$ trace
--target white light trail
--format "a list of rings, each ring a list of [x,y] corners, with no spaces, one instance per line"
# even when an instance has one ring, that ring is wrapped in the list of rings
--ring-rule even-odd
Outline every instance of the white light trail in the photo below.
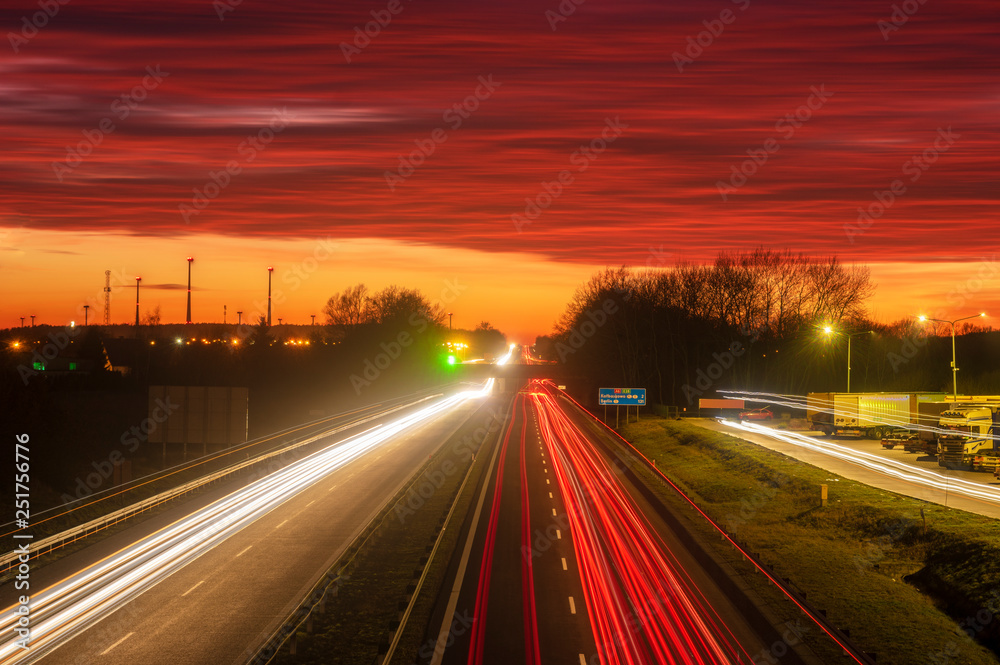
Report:
[[[722,419],[718,421],[733,428],[768,436],[783,442],[849,462],[879,473],[920,486],[990,502],[1000,504],[1000,489],[987,485],[935,472],[894,460],[829,442],[822,441],[794,432],[780,432],[761,425],[744,422],[738,423]]]
[[[470,399],[488,396],[494,382],[491,378],[482,388],[459,392],[390,422],[379,425],[332,445],[228,495],[93,565],[40,592],[30,594],[30,649],[19,647],[17,604],[0,613],[0,633],[11,639],[0,645],[0,664],[7,665],[33,660],[65,643],[68,639],[164,579],[317,481],[411,428]]]

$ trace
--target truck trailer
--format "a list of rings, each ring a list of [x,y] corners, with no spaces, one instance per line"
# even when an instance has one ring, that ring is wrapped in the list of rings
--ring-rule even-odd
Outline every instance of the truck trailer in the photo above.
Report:
[[[915,430],[919,423],[936,423],[939,415],[947,406],[947,393],[809,393],[807,397],[807,418],[812,424],[813,429],[820,431],[829,436],[835,435],[883,439],[901,429]],[[932,447],[935,441],[930,437]]]
[[[939,433],[937,439],[938,465],[954,469],[995,470],[1000,462],[1000,401],[978,401],[974,402],[956,402],[940,415],[939,429],[948,431]]]

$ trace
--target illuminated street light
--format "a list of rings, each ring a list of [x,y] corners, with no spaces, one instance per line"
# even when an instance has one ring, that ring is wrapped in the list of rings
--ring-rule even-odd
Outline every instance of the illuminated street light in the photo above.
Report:
[[[957,402],[957,373],[958,369],[956,361],[955,348],[955,324],[961,321],[975,318],[986,317],[985,311],[978,314],[960,318],[951,321],[927,317],[922,315],[918,317],[921,322],[930,321],[949,324],[951,328],[952,354],[951,366],[953,375],[953,396]]]
[[[851,352],[851,339],[855,336],[859,336],[869,334],[874,334],[873,330],[851,333],[844,333],[836,331],[830,326],[825,326],[823,330],[828,335],[843,335],[847,337],[848,341],[847,372],[847,392],[850,393]]]

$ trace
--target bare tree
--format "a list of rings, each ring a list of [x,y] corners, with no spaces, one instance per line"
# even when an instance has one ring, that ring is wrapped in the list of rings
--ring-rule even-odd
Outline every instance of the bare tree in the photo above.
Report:
[[[362,282],[352,287],[349,287],[342,292],[335,294],[329,298],[323,310],[328,325],[335,325],[352,326],[368,322],[370,314],[370,305],[367,287]]]

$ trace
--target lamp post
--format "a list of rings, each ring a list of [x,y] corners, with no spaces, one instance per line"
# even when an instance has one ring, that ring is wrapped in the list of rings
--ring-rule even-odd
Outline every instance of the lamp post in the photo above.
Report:
[[[191,299],[191,268],[193,261],[193,257],[187,257],[188,269],[187,301],[186,324],[192,324]]]
[[[89,310],[90,304],[86,304],[83,306],[85,310],[85,328],[88,324],[88,320]],[[23,325],[23,321],[22,319],[22,323]]]
[[[850,393],[851,354],[851,340],[854,336],[858,336],[875,333],[871,330],[853,333],[844,333],[836,331],[835,332],[831,326],[824,327],[824,332],[828,335],[838,334],[846,336],[848,340],[847,373],[847,392]]]
[[[452,327],[452,319],[453,313],[449,312],[448,314],[449,318],[449,331],[451,331]]]
[[[986,317],[985,311],[978,314],[960,318],[951,321],[927,317],[922,315],[918,318],[921,322],[930,321],[949,324],[951,329],[952,353],[952,358],[951,365],[953,376],[953,397],[957,402],[957,373],[958,369],[956,361],[955,344],[955,324],[961,321],[975,318]]]
[[[241,321],[242,311],[237,311],[238,317],[238,326],[241,326]]]
[[[270,326],[272,321],[271,314],[271,276],[273,271],[273,267],[268,266],[268,298],[267,321],[267,325]]]
[[[136,283],[136,305],[135,326],[138,327],[139,325],[140,314],[139,313],[139,285],[142,277],[135,277]]]

